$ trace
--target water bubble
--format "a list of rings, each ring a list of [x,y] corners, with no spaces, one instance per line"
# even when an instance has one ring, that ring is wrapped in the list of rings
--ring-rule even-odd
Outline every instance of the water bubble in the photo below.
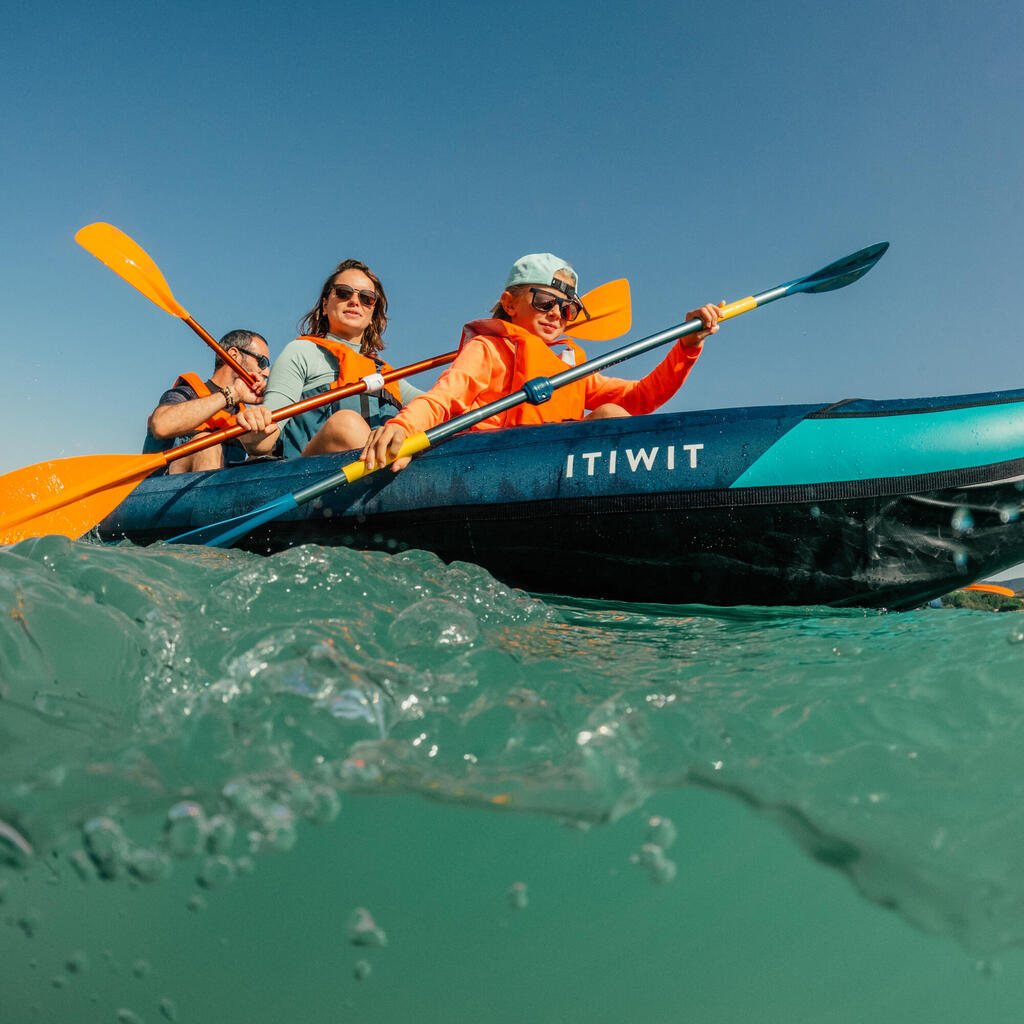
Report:
[[[71,974],[76,975],[81,975],[88,971],[90,964],[89,958],[85,952],[77,950],[70,954],[65,963],[66,970]]]
[[[34,937],[38,929],[41,922],[41,916],[38,910],[34,908],[28,908],[17,917],[15,922],[18,928],[30,939]]]
[[[199,804],[191,801],[184,801],[175,805],[169,810],[164,828],[164,843],[172,856],[183,859],[194,855],[202,849],[206,837],[207,825],[205,813]]]
[[[306,816],[315,824],[325,824],[335,820],[341,810],[341,801],[337,793],[331,788],[324,786],[316,786],[312,792],[310,806],[306,812]]]
[[[236,827],[234,822],[229,816],[218,814],[210,818],[207,824],[206,848],[210,854],[226,854],[232,845],[236,832]]]
[[[954,565],[958,568],[966,568],[968,561],[968,554],[966,550],[958,547],[953,550],[953,557]]]
[[[6,822],[0,819],[0,862],[15,868],[23,868],[32,856],[34,851],[32,845],[21,832]]]
[[[193,893],[186,902],[186,906],[189,911],[197,913],[207,910],[207,902],[201,894]]]
[[[97,817],[87,821],[83,827],[84,845],[101,878],[110,880],[119,876],[129,852],[129,842],[119,825],[109,817]]]
[[[655,843],[645,843],[633,857],[633,861],[646,868],[652,880],[659,884],[665,884],[672,881],[675,877],[677,868],[675,862],[667,858],[662,847]]]
[[[1020,510],[1019,506],[1011,505],[1007,505],[1000,508],[999,513],[999,518],[1001,523],[1006,524],[1019,521],[1020,515]]]
[[[132,973],[135,978],[140,979],[148,977],[152,971],[152,966],[148,960],[140,958],[134,961],[131,968]]]
[[[265,849],[271,852],[286,852],[292,849],[296,841],[296,836],[292,811],[285,804],[277,803],[264,810],[260,817],[259,827],[249,834],[251,852],[256,853]]]
[[[362,959],[356,962],[353,969],[353,974],[356,979],[361,981],[369,978],[372,972],[372,967],[368,960]]]
[[[222,790],[222,794],[231,806],[244,815],[253,816],[257,814],[263,800],[261,791],[246,779],[238,779],[227,783]]]
[[[417,646],[440,648],[472,645],[479,633],[479,626],[475,617],[468,610],[453,602],[437,598],[425,598],[412,605],[395,618],[389,627],[388,634],[391,643],[400,648]]]
[[[951,519],[951,525],[953,530],[963,533],[973,530],[974,522],[971,511],[965,507],[959,507],[954,512]]]
[[[170,997],[162,997],[159,1002],[159,1013],[167,1020],[172,1021],[177,1021],[178,1017],[178,1012],[176,1004]]]
[[[979,974],[987,978],[992,978],[1002,972],[1002,964],[999,960],[981,959],[976,962],[975,967]]]
[[[211,889],[219,888],[233,881],[236,876],[236,869],[234,864],[228,857],[220,855],[210,857],[205,860],[197,877],[197,881],[203,888]]]
[[[1006,640],[1011,644],[1018,644],[1024,642],[1024,627],[1016,626],[1010,630]]]
[[[130,1009],[126,1008],[119,1008],[116,1013],[116,1019],[119,1024],[144,1024],[143,1018]]]
[[[82,881],[89,881],[94,877],[93,864],[85,850],[80,848],[71,852],[68,856],[68,860],[75,872]]]
[[[673,845],[677,837],[677,832],[673,823],[670,819],[658,816],[652,816],[648,821],[647,842],[658,845],[662,850],[666,850]]]
[[[149,883],[162,881],[169,877],[172,871],[172,866],[169,857],[161,851],[143,848],[133,851],[128,860],[128,870],[132,876],[142,882]]]
[[[351,913],[347,927],[347,933],[349,940],[353,945],[364,946],[378,946],[382,947],[387,945],[387,938],[383,929],[377,925],[370,912],[366,908],[358,907]]]
[[[528,889],[526,883],[518,881],[509,886],[506,894],[510,906],[514,909],[520,910],[526,908],[528,904]]]
[[[57,975],[51,978],[51,986],[56,989],[63,989],[67,983],[68,978],[64,975]]]

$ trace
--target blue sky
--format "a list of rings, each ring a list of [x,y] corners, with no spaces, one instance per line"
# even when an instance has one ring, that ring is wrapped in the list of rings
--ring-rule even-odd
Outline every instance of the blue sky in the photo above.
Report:
[[[155,307],[73,242],[78,227],[107,220],[134,237],[156,260],[179,301],[216,337],[237,326],[260,330],[279,352],[338,259],[362,257],[381,275],[392,303],[387,355],[394,366],[453,348],[461,325],[493,304],[510,262],[526,251],[552,250],[576,264],[585,288],[625,275],[633,287],[634,338],[667,328],[702,301],[737,298],[805,274],[868,243],[890,239],[892,250],[864,280],[837,293],[789,298],[723,327],[670,409],[961,393],[1024,386],[1019,311],[1024,169],[1024,16],[1019,2],[958,3],[694,2],[507,4],[114,4],[6,5],[0,16],[0,68],[6,157],[0,161],[4,378],[0,472],[53,457],[139,451],[146,415],[179,371],[209,369],[212,356],[183,324]],[[640,375],[656,356],[618,368],[623,375]]]

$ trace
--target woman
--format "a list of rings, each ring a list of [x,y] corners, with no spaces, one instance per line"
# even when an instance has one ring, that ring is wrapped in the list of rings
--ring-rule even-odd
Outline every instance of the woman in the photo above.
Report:
[[[583,350],[564,336],[566,325],[579,314],[578,277],[571,266],[551,253],[525,255],[514,263],[491,318],[466,324],[459,355],[430,391],[408,404],[397,416],[371,432],[360,455],[369,471],[394,457],[405,438],[520,389],[525,382],[539,376],[550,376],[587,359]],[[600,418],[651,413],[675,394],[701,352],[704,338],[718,330],[719,309],[712,304],[687,313],[687,319],[700,317],[706,329],[678,340],[661,364],[641,380],[633,381],[593,374],[555,391],[552,399],[540,405],[523,404],[475,424],[475,430],[589,418]],[[396,471],[409,463],[406,457],[393,463]]]
[[[272,411],[339,386],[354,383],[369,375],[385,373],[392,368],[377,356],[384,346],[382,339],[387,323],[387,298],[379,278],[361,261],[350,259],[342,261],[323,284],[318,301],[299,323],[300,336],[287,345],[272,366],[264,403]],[[423,393],[404,381],[387,385],[373,394],[365,392],[290,418],[282,424],[283,453],[287,457],[360,449],[374,426],[379,427],[409,401]]]

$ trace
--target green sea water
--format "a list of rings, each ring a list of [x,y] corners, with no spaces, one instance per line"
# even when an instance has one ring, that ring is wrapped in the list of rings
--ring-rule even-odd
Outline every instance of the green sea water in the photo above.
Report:
[[[109,548],[45,537],[0,552],[0,1022],[82,1022],[625,1022],[1018,1021],[1024,1001],[1024,617],[955,610],[886,613],[831,610],[625,606],[534,597],[506,588],[481,569],[415,551],[391,556],[307,547],[268,558],[199,548]]]

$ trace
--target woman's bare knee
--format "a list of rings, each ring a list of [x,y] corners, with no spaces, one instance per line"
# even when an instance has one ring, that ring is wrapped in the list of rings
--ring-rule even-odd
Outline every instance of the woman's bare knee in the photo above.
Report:
[[[353,410],[345,409],[334,413],[324,424],[303,450],[303,455],[316,455],[339,451],[357,450],[363,447],[371,429],[364,419]]]

